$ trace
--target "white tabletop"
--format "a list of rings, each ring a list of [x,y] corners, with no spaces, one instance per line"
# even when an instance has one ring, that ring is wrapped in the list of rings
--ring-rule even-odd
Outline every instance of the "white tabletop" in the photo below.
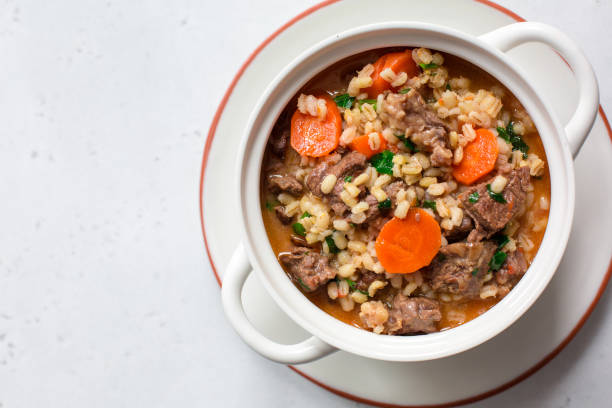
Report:
[[[264,360],[243,344],[226,322],[221,309],[219,290],[204,252],[198,209],[199,172],[205,136],[218,103],[239,66],[260,42],[294,15],[317,2],[312,0],[251,2],[228,0],[220,2],[150,0],[146,2],[68,0],[52,2],[6,0],[0,4],[0,140],[1,203],[0,268],[0,407],[196,407],[264,406],[268,407],[361,406],[321,389],[281,365]],[[608,346],[612,333],[612,298],[607,292],[580,333],[558,357],[522,384],[473,407],[564,407],[607,406],[612,395],[609,380],[612,352]],[[518,0],[498,1],[529,20],[546,22],[560,27],[581,44],[599,76],[603,108],[612,109],[611,43],[609,37],[612,3],[604,0],[529,2]]]

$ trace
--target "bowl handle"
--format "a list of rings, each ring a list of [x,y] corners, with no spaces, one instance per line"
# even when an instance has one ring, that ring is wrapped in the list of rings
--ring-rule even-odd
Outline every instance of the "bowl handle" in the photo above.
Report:
[[[226,316],[236,331],[249,346],[268,359],[281,363],[290,364],[297,364],[309,362],[318,359],[336,351],[336,349],[314,336],[297,344],[289,345],[277,343],[265,337],[253,326],[247,318],[243,308],[241,297],[242,288],[252,269],[243,245],[241,243],[234,252],[225,273],[222,285],[222,301]]]
[[[565,127],[567,137],[572,154],[575,158],[594,123],[597,114],[599,103],[599,96],[597,80],[590,64],[576,43],[559,30],[546,24],[531,22],[522,22],[505,26],[481,36],[482,40],[503,52],[507,51],[521,44],[528,42],[541,42],[550,46],[560,53],[575,75],[579,89],[579,98],[576,110]]]

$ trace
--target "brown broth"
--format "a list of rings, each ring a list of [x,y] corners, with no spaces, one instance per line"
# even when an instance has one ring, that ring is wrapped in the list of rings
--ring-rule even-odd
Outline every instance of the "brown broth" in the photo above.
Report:
[[[351,77],[366,64],[374,61],[382,54],[398,50],[397,47],[370,51],[347,58],[335,64],[318,74],[297,93],[315,94],[323,92],[333,95],[344,92]],[[471,80],[471,89],[489,89],[492,85],[500,86],[506,91],[502,101],[504,106],[522,110],[520,102],[500,83],[490,75],[474,65],[455,56],[444,54],[444,66],[449,70],[449,77],[465,76]],[[441,302],[442,320],[437,324],[440,331],[452,328],[478,317],[496,304],[500,298],[489,298],[455,302]],[[550,174],[546,170],[541,178],[532,178],[534,200],[523,216],[518,219],[521,225],[518,231],[524,233],[534,244],[532,251],[524,251],[525,256],[530,264],[538,249],[545,233],[545,228],[537,232],[526,229],[527,220],[530,211],[537,220],[543,217],[548,218],[548,210],[541,210],[539,204],[541,196],[546,198],[550,204]],[[275,254],[289,251],[293,245],[290,239],[292,232],[291,226],[283,225],[276,217],[274,211],[268,210],[266,204],[275,201],[275,197],[264,189],[263,177],[261,177],[261,202],[262,216],[269,240]],[[330,299],[324,286],[323,287],[316,291],[305,295],[312,302],[324,311],[347,324],[365,329],[360,319],[358,305],[350,312],[344,311],[337,302]],[[529,153],[535,153],[545,161],[546,155],[539,134],[535,131],[522,136],[529,147]],[[461,312],[466,319],[458,321],[451,318],[454,312]],[[296,158],[289,155],[286,161],[295,162]],[[287,106],[295,106],[296,97]]]

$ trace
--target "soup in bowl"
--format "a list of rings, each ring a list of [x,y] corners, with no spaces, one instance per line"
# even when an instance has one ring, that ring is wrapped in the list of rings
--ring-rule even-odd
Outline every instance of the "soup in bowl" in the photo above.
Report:
[[[479,68],[459,58],[422,47],[372,50],[340,61],[317,75],[296,94],[275,124],[268,143],[261,174],[261,209],[270,244],[289,278],[318,307],[346,323],[380,334],[397,335],[423,334],[449,329],[479,316],[509,293],[527,270],[540,245],[548,221],[550,183],[543,146],[535,124],[515,96],[498,81]]]

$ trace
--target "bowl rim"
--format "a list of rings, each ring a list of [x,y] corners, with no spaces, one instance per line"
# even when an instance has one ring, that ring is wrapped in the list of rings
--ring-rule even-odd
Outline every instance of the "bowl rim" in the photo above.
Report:
[[[564,131],[554,113],[540,98],[522,72],[505,54],[476,37],[444,26],[417,22],[386,22],[359,26],[322,41],[301,54],[276,77],[264,92],[250,117],[247,132],[241,143],[237,164],[239,202],[243,225],[242,238],[253,268],[272,297],[293,320],[307,331],[333,346],[362,356],[389,361],[423,361],[449,356],[479,345],[503,331],[521,316],[538,298],[554,274],[568,241],[573,215],[575,193],[573,163]],[[259,198],[259,182],[263,152],[269,131],[289,99],[271,103],[272,97],[279,93],[290,98],[310,79],[333,63],[363,51],[395,45],[412,46],[426,46],[455,55],[477,65],[506,86],[519,100],[530,114],[540,133],[546,154],[551,178],[551,204],[548,226],[538,252],[526,274],[507,296],[478,318],[446,331],[417,336],[380,336],[365,330],[352,327],[324,312],[306,298],[289,280],[277,260],[270,265],[269,254],[272,250],[264,230],[265,239],[260,239],[263,223],[260,212],[257,220],[252,217],[260,211]],[[420,39],[396,44],[385,43],[374,47],[363,44],[359,52],[348,46],[362,36],[380,35],[385,38],[408,33]],[[339,51],[341,55],[329,61],[325,66],[303,68],[318,58],[325,59],[327,54]],[[253,195],[253,186],[245,190],[246,180],[253,181],[253,176],[257,180],[255,188],[257,200],[246,200]],[[279,90],[294,76],[301,78],[283,91]],[[484,57],[476,63],[472,55]],[[433,42],[435,37],[437,46],[427,45]],[[448,50],[446,46],[461,47]]]

